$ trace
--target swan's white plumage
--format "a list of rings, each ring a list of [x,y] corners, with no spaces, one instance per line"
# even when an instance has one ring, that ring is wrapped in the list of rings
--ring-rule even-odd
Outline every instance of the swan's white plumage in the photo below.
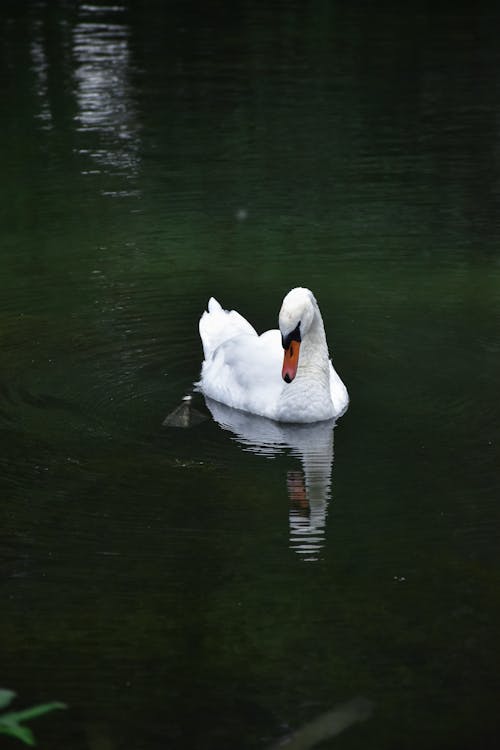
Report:
[[[241,334],[248,334],[257,336],[257,333],[250,323],[237,312],[233,310],[229,311],[224,310],[216,299],[211,297],[208,303],[208,314],[206,311],[200,319],[199,328],[203,346],[205,359],[210,354],[215,351],[220,344],[229,339],[236,337]]]
[[[225,311],[214,298],[209,299],[208,308],[201,317],[199,327],[205,357],[198,386],[206,396],[234,408],[283,422],[316,422],[337,417],[346,410],[349,401],[347,391],[329,359],[322,317],[315,299],[310,290],[298,287],[292,290],[285,296],[279,317],[280,330],[269,330],[259,336],[253,327],[236,311]],[[291,383],[285,383],[281,375],[283,357],[282,338],[291,332],[300,325],[301,341],[297,375]]]

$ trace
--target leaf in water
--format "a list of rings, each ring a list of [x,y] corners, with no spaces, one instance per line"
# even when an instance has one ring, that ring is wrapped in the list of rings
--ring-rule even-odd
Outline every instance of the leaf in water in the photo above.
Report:
[[[34,745],[35,742],[33,734],[29,728],[21,726],[16,723],[4,722],[4,720],[0,718],[0,734],[4,734],[19,739],[29,745]]]
[[[192,405],[190,396],[186,396],[178,407],[175,408],[172,412],[167,415],[162,424],[164,426],[187,428],[194,426],[208,419],[208,417],[204,414],[195,409]]]
[[[373,703],[363,698],[356,698],[346,703],[338,706],[332,710],[325,713],[303,726],[290,735],[273,744],[270,750],[277,750],[282,747],[288,750],[307,750],[326,740],[339,734],[354,724],[369,718],[373,709]]]
[[[58,702],[51,702],[20,711],[6,713],[0,716],[0,734],[5,734],[18,739],[29,745],[34,745],[35,741],[32,731],[27,727],[21,725],[21,722],[35,718],[55,709],[67,708],[65,704]],[[5,706],[11,700],[14,695],[11,691],[2,691],[2,693],[10,693],[10,696],[3,696]]]
[[[30,720],[56,709],[63,709],[67,708],[66,704],[59,702],[53,702],[49,703],[38,705],[31,708],[6,714],[1,719],[8,722],[12,721],[17,723],[20,722]]]
[[[10,703],[17,694],[13,691],[5,689],[0,689],[0,709],[4,708],[10,704]]]

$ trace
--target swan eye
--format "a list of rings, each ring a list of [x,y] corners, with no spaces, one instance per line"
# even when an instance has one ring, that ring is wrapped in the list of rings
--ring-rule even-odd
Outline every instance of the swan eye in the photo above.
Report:
[[[283,349],[288,349],[292,341],[301,342],[301,335],[300,328],[301,322],[300,320],[296,327],[291,333],[286,336],[282,336],[282,343]]]

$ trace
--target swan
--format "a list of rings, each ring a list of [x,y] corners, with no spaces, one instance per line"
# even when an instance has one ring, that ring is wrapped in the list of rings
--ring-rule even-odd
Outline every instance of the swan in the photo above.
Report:
[[[309,289],[298,287],[293,289],[285,296],[279,314],[279,328],[264,332],[259,336],[251,324],[235,310],[227,311],[212,296],[198,324],[204,353],[200,379],[196,385],[205,396],[233,408],[280,422],[297,423],[311,423],[339,417],[347,408],[349,401],[347,389],[330,362],[322,317],[315,297]]]

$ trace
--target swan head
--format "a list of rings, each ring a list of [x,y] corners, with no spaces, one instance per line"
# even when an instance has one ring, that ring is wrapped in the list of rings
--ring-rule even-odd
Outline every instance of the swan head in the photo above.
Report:
[[[279,328],[281,333],[284,352],[284,358],[282,372],[282,377],[288,384],[295,378],[298,366],[300,348],[302,339],[310,328],[317,308],[317,304],[313,294],[309,289],[298,287],[291,290],[284,298],[279,315]]]

